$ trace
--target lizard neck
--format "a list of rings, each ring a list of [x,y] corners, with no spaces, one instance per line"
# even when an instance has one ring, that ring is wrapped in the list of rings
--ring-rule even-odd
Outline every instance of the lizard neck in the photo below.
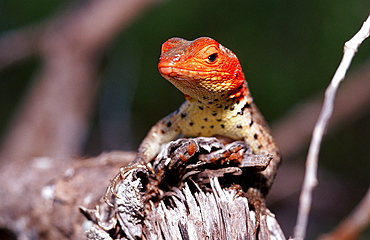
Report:
[[[192,96],[189,95],[184,93],[185,98],[189,101],[192,102],[197,102],[203,104],[210,105],[217,104],[217,102],[239,102],[245,100],[246,100],[250,103],[253,103],[253,99],[249,91],[249,87],[248,89],[247,84],[244,80],[244,83],[234,90],[226,93],[204,92],[202,95]]]
[[[202,108],[208,108],[215,111],[234,109],[235,106],[239,105],[243,105],[247,104],[248,105],[252,104],[253,100],[245,81],[244,84],[241,85],[233,91],[226,93],[208,94],[200,96],[195,97],[184,94],[187,101],[198,106]]]

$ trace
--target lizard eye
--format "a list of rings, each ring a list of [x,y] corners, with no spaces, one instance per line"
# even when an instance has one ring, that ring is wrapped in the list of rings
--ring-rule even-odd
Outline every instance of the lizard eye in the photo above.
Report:
[[[218,54],[216,53],[212,53],[214,54],[209,55],[207,59],[210,61],[208,62],[212,62],[211,63],[216,61],[216,60],[218,56]]]

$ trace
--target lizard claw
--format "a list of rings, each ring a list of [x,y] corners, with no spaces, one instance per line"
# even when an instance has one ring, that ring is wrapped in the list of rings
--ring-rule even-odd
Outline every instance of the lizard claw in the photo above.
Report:
[[[111,201],[112,195],[117,198],[120,198],[117,194],[116,190],[115,190],[118,184],[122,179],[123,181],[123,177],[122,173],[124,172],[124,168],[126,167],[122,167],[121,166],[120,171],[112,180],[111,178],[111,182],[108,186],[105,193],[104,198],[104,199],[108,206],[114,208],[114,204]]]

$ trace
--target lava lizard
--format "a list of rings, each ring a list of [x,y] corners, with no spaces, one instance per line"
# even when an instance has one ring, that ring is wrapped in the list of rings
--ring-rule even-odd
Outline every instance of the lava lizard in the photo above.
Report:
[[[257,155],[264,155],[272,159],[266,169],[260,172],[260,179],[248,189],[246,196],[256,211],[259,220],[259,212],[263,213],[265,208],[264,200],[273,182],[279,164],[281,160],[279,151],[261,114],[255,105],[251,95],[239,61],[234,53],[211,38],[201,37],[192,41],[188,41],[180,38],[172,38],[163,43],[158,68],[161,75],[181,91],[185,96],[186,100],[177,110],[161,120],[152,127],[138,149],[138,154],[136,159],[131,165],[147,163],[155,158],[163,144],[167,143],[181,135],[188,137],[196,137],[200,136],[207,137],[218,135],[224,136],[234,140],[243,140],[253,151]],[[115,179],[107,191],[114,194],[115,182],[120,179]],[[123,174],[129,166],[120,169]]]

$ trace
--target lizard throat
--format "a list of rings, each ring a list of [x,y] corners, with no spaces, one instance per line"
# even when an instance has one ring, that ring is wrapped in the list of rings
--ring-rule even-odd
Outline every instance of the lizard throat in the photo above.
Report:
[[[160,68],[160,71],[163,77],[170,82],[182,92],[188,100],[192,98],[204,103],[210,104],[210,102],[225,101],[232,100],[236,101],[240,101],[244,98],[252,99],[248,89],[247,84],[244,79],[232,80],[234,79],[226,80],[214,77],[212,78],[204,76],[196,78],[191,75],[187,74],[183,75],[178,73],[174,74],[173,68],[170,70],[166,67],[167,68]],[[167,71],[168,71],[172,71],[169,75]]]
[[[243,85],[239,87],[234,91],[227,93],[211,95],[212,94],[206,94],[199,96],[195,96],[184,94],[186,99],[194,104],[199,106],[199,108],[207,108],[216,111],[232,109],[238,105],[252,105],[253,99],[249,93],[248,89],[244,83]]]

